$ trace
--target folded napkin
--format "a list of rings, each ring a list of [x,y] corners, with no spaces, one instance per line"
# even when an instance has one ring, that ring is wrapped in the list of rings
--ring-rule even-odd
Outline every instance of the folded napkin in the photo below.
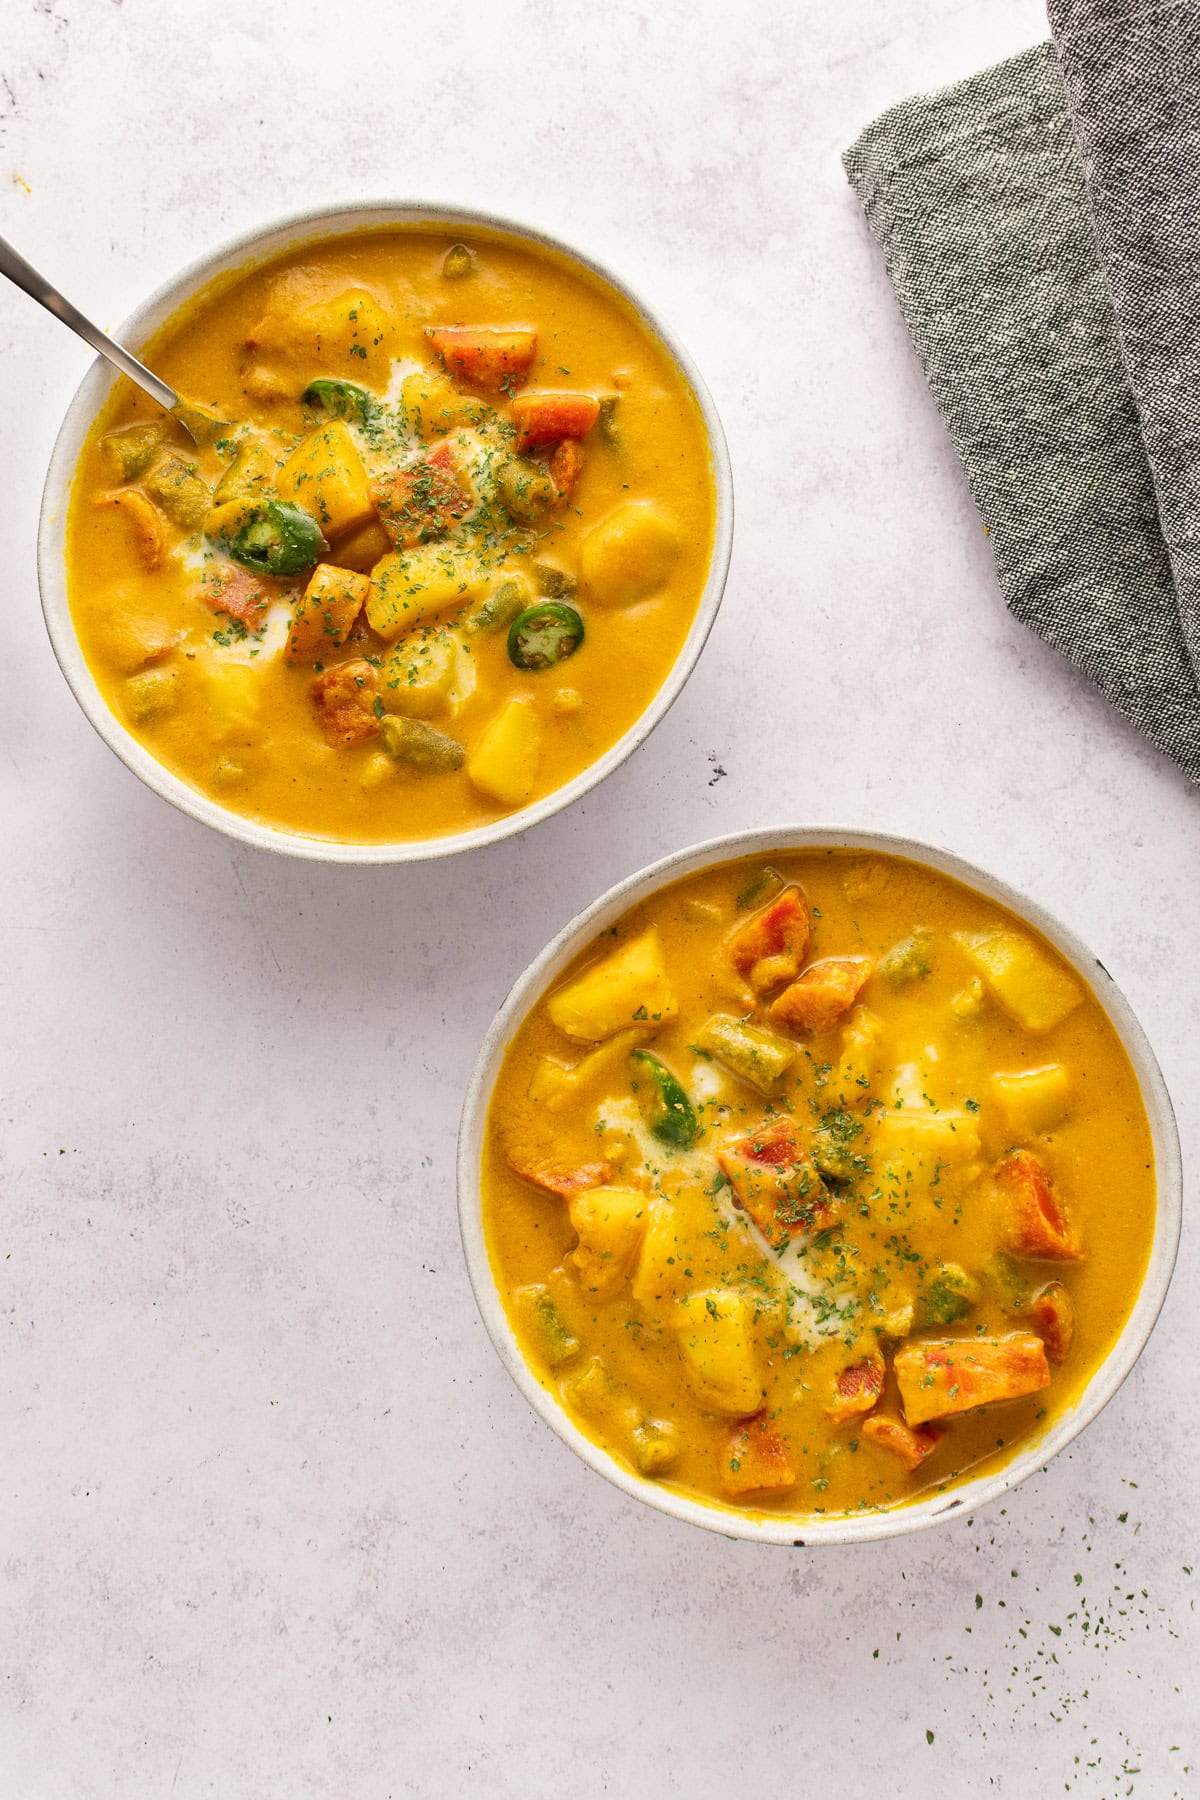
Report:
[[[988,528],[1001,587],[1012,612],[1064,654],[1196,782],[1200,774],[1200,8],[1189,0],[1050,0],[1054,40],[937,94],[904,101],[867,128],[843,159],[884,256],[899,304]]]

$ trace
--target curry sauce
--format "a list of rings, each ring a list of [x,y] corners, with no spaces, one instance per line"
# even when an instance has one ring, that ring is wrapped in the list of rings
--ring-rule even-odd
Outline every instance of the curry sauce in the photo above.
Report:
[[[290,832],[345,841],[394,841],[463,832],[522,808],[576,777],[626,733],[650,703],[681,651],[707,578],[714,540],[715,490],[708,440],[697,401],[675,360],[621,295],[556,251],[480,230],[462,244],[440,230],[412,226],[326,238],[218,281],[175,315],[145,348],[146,360],[196,406],[188,417],[197,439],[122,381],[91,434],[73,486],[68,525],[68,581],[77,636],[110,709],[162,764],[226,808]]]
[[[1106,1013],[1073,968],[1023,920],[933,869],[891,856],[812,850],[781,854],[771,865],[720,864],[649,897],[587,949],[518,1027],[492,1097],[482,1168],[484,1225],[495,1278],[528,1365],[581,1429],[632,1471],[717,1505],[806,1517],[888,1508],[1004,1461],[1070,1406],[1118,1337],[1141,1285],[1155,1224],[1155,1180],[1150,1131],[1135,1077]]]

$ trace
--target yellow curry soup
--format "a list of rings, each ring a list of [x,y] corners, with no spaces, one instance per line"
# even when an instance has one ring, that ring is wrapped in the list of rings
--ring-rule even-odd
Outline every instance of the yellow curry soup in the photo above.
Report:
[[[342,841],[387,842],[461,833],[524,807],[581,774],[630,729],[665,680],[686,639],[709,573],[716,499],[708,439],[696,398],[673,358],[623,297],[561,254],[498,234],[476,232],[466,245],[437,230],[409,226],[331,237],[217,282],[173,317],[146,348],[146,357],[180,392],[196,399],[199,443],[122,382],[90,435],[72,490],[67,533],[69,596],[80,644],[111,711],[170,770],[223,806],[274,828]]]
[[[587,948],[520,1025],[491,1100],[481,1173],[484,1231],[495,1280],[526,1362],[577,1425],[625,1467],[718,1507],[799,1517],[886,1510],[1004,1462],[1069,1408],[1120,1334],[1144,1275],[1154,1229],[1155,1182],[1150,1131],[1136,1079],[1107,1015],[1080,977],[1036,931],[981,895],[928,867],[882,855],[812,850],[712,868],[649,897]]]

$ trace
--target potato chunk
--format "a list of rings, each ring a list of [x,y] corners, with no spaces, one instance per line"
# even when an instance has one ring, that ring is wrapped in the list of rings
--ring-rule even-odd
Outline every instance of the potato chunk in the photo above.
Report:
[[[1070,1082],[1066,1069],[1057,1063],[1045,1067],[992,1076],[991,1087],[1006,1126],[1019,1136],[1028,1136],[1053,1130],[1065,1118],[1069,1108]]]
[[[642,1305],[678,1297],[685,1280],[686,1252],[690,1237],[682,1224],[676,1204],[660,1195],[652,1201],[632,1285],[633,1297]]]
[[[265,399],[296,396],[313,374],[334,374],[359,383],[373,379],[382,387],[388,378],[393,352],[391,320],[378,300],[363,288],[350,288],[330,297],[313,298],[301,270],[276,281],[267,310],[246,338],[247,389]]]
[[[892,1169],[904,1179],[932,1181],[939,1168],[961,1169],[975,1161],[981,1154],[981,1137],[977,1119],[968,1113],[915,1113],[903,1110],[876,1114],[873,1127],[873,1154],[878,1169]]]
[[[692,1390],[701,1406],[715,1412],[746,1415],[756,1412],[762,1404],[763,1390],[753,1343],[751,1302],[736,1291],[720,1288],[685,1296],[675,1307],[674,1324],[680,1351]]]
[[[1038,1259],[1079,1260],[1082,1250],[1065,1212],[1054,1193],[1046,1171],[1040,1160],[1029,1151],[1019,1150],[1004,1157],[996,1164],[994,1176],[1003,1246],[1014,1255]]]
[[[806,896],[797,885],[787,887],[733,932],[729,942],[729,953],[735,968],[758,991],[794,978],[801,971],[811,937],[811,915]]]
[[[533,1071],[528,1090],[529,1098],[552,1113],[581,1107],[591,1089],[597,1098],[600,1085],[609,1086],[618,1064],[646,1034],[646,1027],[637,1026],[604,1042],[571,1066],[551,1057],[542,1057]]]
[[[734,1497],[753,1492],[781,1491],[796,1485],[797,1472],[786,1444],[780,1432],[771,1425],[767,1413],[761,1412],[731,1432],[722,1458],[721,1484],[727,1495]]]
[[[468,602],[481,585],[482,573],[474,561],[442,544],[434,543],[384,556],[371,570],[371,587],[366,604],[367,620],[377,634],[390,642],[415,625],[452,606]]]
[[[884,1032],[883,1020],[866,1005],[859,1004],[852,1009],[846,1018],[842,1031],[841,1056],[833,1086],[834,1092],[846,1094],[856,1087],[867,1087],[875,1067],[877,1046]]]
[[[588,1294],[604,1297],[612,1293],[630,1271],[647,1223],[647,1196],[639,1190],[604,1185],[577,1193],[568,1202],[569,1216],[580,1240],[569,1256],[578,1274],[581,1289]]]
[[[323,562],[314,571],[293,615],[285,658],[289,663],[319,659],[344,643],[366,600],[370,584],[365,575]]]
[[[398,640],[380,671],[379,692],[386,709],[410,717],[430,717],[448,706],[457,676],[459,647],[457,639],[448,631],[426,628]]]
[[[1051,1377],[1042,1340],[1031,1332],[1014,1332],[1004,1336],[928,1339],[907,1343],[895,1354],[893,1365],[907,1423],[912,1426],[986,1405],[1025,1397],[1049,1385]]]
[[[790,1029],[816,1033],[828,1030],[850,1009],[873,971],[870,960],[833,958],[814,963],[773,1002],[769,1010],[770,1019]]]
[[[260,740],[262,695],[261,671],[252,664],[211,658],[195,664],[204,701],[207,720],[215,736],[227,742],[234,742],[249,746]]]
[[[479,423],[483,412],[490,410],[476,397],[462,394],[444,375],[431,369],[406,376],[401,387],[401,397],[409,421],[420,436],[427,441],[438,439],[459,426]]]
[[[101,598],[105,624],[103,649],[107,660],[122,674],[131,674],[167,656],[183,636],[180,629],[164,620],[153,602],[143,597],[137,580],[129,582],[118,581],[103,590]]]
[[[1035,1033],[1044,1033],[1060,1023],[1083,999],[1080,985],[1033,938],[1014,930],[1000,929],[991,931],[954,933],[955,941],[1002,1008],[1022,1026]]]
[[[366,470],[346,422],[335,419],[308,436],[289,457],[275,478],[279,498],[305,509],[316,521],[329,540],[354,531],[375,517],[375,506],[369,488]]]
[[[590,598],[598,604],[619,606],[635,603],[657,592],[667,582],[681,549],[680,531],[672,518],[652,501],[633,501],[622,504],[587,533],[580,547],[579,566],[581,578]]]
[[[592,1356],[579,1371],[571,1374],[563,1381],[561,1391],[566,1401],[593,1423],[618,1431],[627,1423],[629,1395],[598,1356]]]
[[[122,692],[125,711],[135,723],[144,724],[172,710],[177,703],[179,695],[177,670],[165,667],[152,667],[130,675],[123,684]]]
[[[377,519],[373,518],[356,529],[340,538],[337,547],[338,565],[369,575],[378,563],[393,551],[392,541]]]
[[[733,1190],[736,1202],[753,1220],[774,1250],[796,1240],[804,1244],[836,1223],[839,1212],[810,1155],[800,1146],[791,1119],[783,1115],[765,1122],[757,1133],[727,1142],[718,1150],[717,1161]]]
[[[467,774],[477,789],[507,806],[522,806],[533,798],[536,787],[542,737],[542,725],[530,702],[511,696],[488,724],[467,760]]]
[[[657,929],[651,928],[616,949],[552,995],[546,1005],[549,1016],[558,1029],[578,1042],[597,1042],[642,1021],[657,1023],[675,1018],[678,1009],[675,994],[667,973]]]
[[[118,509],[127,522],[132,540],[142,566],[148,570],[157,570],[162,564],[165,552],[162,517],[148,497],[137,488],[122,488],[96,496],[92,504],[98,507],[110,507]]]

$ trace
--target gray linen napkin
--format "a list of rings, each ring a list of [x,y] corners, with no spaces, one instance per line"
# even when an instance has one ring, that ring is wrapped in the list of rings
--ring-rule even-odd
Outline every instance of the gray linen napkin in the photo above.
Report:
[[[1159,511],[1171,561],[1184,634],[1194,670],[1200,677],[1200,6],[1189,0],[1049,0],[1049,16],[1088,191],[1105,279],[1114,305],[1125,364],[1156,486]]]
[[[1054,48],[1044,44],[942,92],[900,103],[867,128],[843,160],[879,244],[902,312],[989,531],[999,579],[1010,610],[1081,669],[1125,716],[1200,783],[1200,690],[1188,651],[1149,458],[1094,229],[1089,194]],[[1199,288],[1190,297],[1192,321],[1200,320]],[[1200,165],[1190,182],[1200,192]]]

